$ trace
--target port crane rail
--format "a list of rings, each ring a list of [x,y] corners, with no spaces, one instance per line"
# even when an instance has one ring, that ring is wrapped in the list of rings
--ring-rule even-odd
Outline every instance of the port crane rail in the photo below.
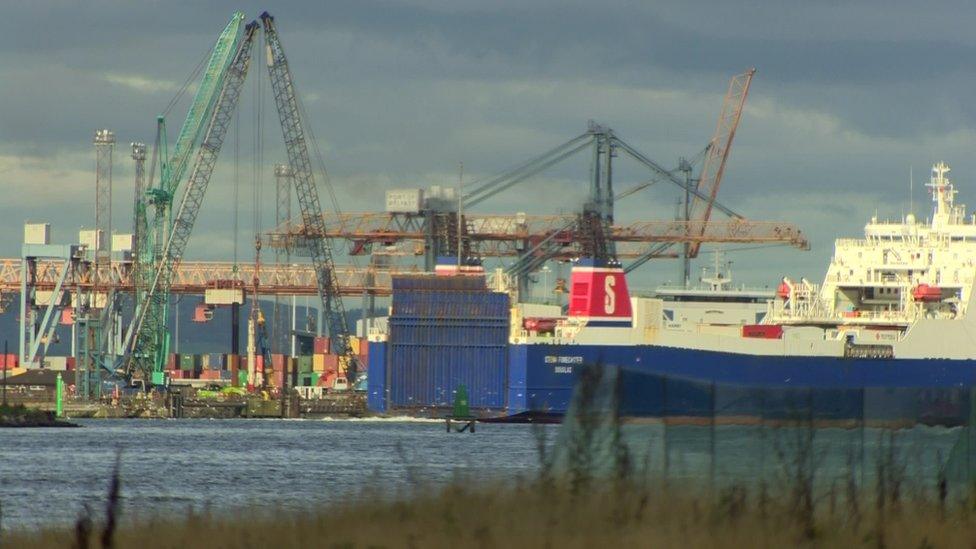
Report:
[[[618,250],[619,257],[640,257],[647,248],[636,244],[668,242],[747,243],[781,244],[808,249],[807,238],[796,225],[788,222],[756,221],[743,218],[714,221],[636,221],[611,227],[609,238],[619,244],[635,244]],[[464,237],[478,243],[478,254],[483,257],[502,257],[517,256],[524,243],[534,244],[551,236],[567,246],[580,237],[574,227],[575,215],[527,215],[463,214],[468,228]],[[427,237],[422,215],[378,212],[345,212],[323,216],[324,235],[331,239],[344,239],[351,242],[350,255],[366,254],[371,244],[388,245],[406,241],[423,242]],[[280,225],[266,234],[268,244],[273,248],[287,249],[299,256],[312,233],[304,229],[300,221],[292,220]]]
[[[70,290],[92,291],[97,287],[101,293],[113,289],[117,292],[133,292],[135,278],[132,262],[117,262],[97,267],[93,264],[38,258],[27,272],[28,286],[40,292],[54,292],[63,272],[67,271],[61,286]],[[171,294],[201,295],[217,281],[231,280],[245,282],[253,280],[256,273],[253,264],[224,261],[190,261],[184,260],[174,269],[171,281]],[[361,296],[364,292],[378,296],[390,296],[392,276],[421,273],[423,268],[413,265],[397,265],[365,268],[351,265],[335,266],[341,296]],[[280,264],[274,269],[263,268],[257,274],[261,292],[266,295],[292,296],[313,296],[318,294],[314,267],[309,263]],[[0,258],[0,296],[13,296],[20,291],[22,258]]]

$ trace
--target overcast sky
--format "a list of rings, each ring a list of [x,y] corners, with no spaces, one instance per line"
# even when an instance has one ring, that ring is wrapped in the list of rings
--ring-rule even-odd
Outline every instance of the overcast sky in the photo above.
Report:
[[[756,1],[736,2],[409,1],[395,2],[362,0],[347,2],[276,2],[272,11],[342,208],[347,211],[382,210],[384,189],[455,183],[461,161],[468,181],[494,174],[582,133],[588,119],[598,119],[663,166],[675,167],[680,156],[695,156],[711,137],[729,77],[750,67],[758,68],[718,199],[751,219],[794,221],[810,236],[814,250],[805,253],[786,248],[734,253],[738,280],[751,283],[773,283],[784,274],[821,279],[836,237],[859,235],[871,214],[899,218],[909,207],[909,168],[914,169],[916,212],[930,211],[922,183],[936,160],[950,162],[962,202],[976,203],[974,75],[976,5],[963,1],[919,6],[917,2]],[[0,36],[0,226],[0,256],[17,256],[24,221],[51,221],[56,242],[73,241],[79,228],[94,223],[94,129],[104,127],[116,131],[114,225],[119,232],[131,231],[132,169],[127,143],[153,140],[156,118],[208,51],[235,8],[255,19],[267,5],[254,2],[81,2],[73,4],[35,0],[6,6]],[[233,254],[234,185],[238,173],[239,255],[251,259],[255,198],[260,203],[259,229],[273,222],[273,163],[282,159],[281,139],[263,65],[257,65],[244,92],[238,124],[224,150],[187,255],[199,259],[229,259]],[[551,171],[479,206],[481,212],[557,213],[578,209],[586,188],[586,163],[581,160]],[[675,190],[660,185],[630,199],[617,210],[620,221],[668,218],[674,212]],[[675,277],[675,261],[648,264],[632,284],[645,287]],[[622,160],[617,188],[640,181],[644,174]],[[187,105],[184,100],[168,118],[173,140]],[[255,176],[257,148],[263,149],[261,175]]]

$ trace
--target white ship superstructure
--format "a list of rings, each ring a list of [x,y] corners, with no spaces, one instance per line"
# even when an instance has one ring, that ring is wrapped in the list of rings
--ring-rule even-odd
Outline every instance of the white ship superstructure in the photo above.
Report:
[[[966,315],[971,294],[976,263],[976,218],[965,216],[965,206],[953,203],[956,192],[948,177],[949,168],[944,162],[933,166],[931,180],[928,184],[934,204],[932,219],[920,221],[911,213],[900,222],[879,221],[876,216],[866,225],[864,239],[836,239],[835,252],[823,284],[819,287],[804,280],[796,283],[786,279],[779,289],[784,301],[779,301],[767,321],[786,325],[809,324],[848,326],[885,326],[906,329],[919,319],[959,319]]]

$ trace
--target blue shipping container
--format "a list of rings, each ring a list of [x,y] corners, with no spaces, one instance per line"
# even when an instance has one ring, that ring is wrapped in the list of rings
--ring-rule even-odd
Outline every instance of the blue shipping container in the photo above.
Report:
[[[456,392],[460,385],[465,385],[468,391],[470,408],[475,409],[503,409],[506,405],[508,351],[506,346],[449,346],[390,343],[389,372],[389,407],[394,408],[449,408],[453,405]]]
[[[368,365],[368,371],[367,404],[369,409],[375,412],[382,413],[387,412],[387,369],[386,359],[388,343],[384,342],[370,342],[369,346]]]
[[[508,369],[509,295],[484,290],[483,279],[479,290],[471,281],[459,280],[472,277],[411,277],[401,281],[393,296],[393,310],[389,321],[390,335],[384,362],[386,407],[408,409],[451,408],[458,386],[466,385],[471,408],[483,410],[503,410],[508,402]],[[370,368],[374,367],[372,348]],[[371,386],[376,375],[371,373]]]
[[[405,290],[424,290],[447,291],[472,290],[485,292],[486,288],[486,280],[484,276],[442,276],[425,274],[423,275],[408,275],[396,276],[392,278],[392,288],[395,293]]]

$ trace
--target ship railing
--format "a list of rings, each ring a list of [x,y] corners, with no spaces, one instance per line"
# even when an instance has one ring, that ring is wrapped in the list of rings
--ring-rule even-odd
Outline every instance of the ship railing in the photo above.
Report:
[[[848,238],[843,238],[835,240],[835,248],[849,247],[856,248],[876,247],[877,243],[869,240]]]
[[[793,312],[784,310],[770,315],[770,321],[774,323],[809,322],[818,322],[844,324],[903,324],[910,323],[917,315],[912,311],[856,311],[830,312],[822,309],[816,310],[815,309]]]

